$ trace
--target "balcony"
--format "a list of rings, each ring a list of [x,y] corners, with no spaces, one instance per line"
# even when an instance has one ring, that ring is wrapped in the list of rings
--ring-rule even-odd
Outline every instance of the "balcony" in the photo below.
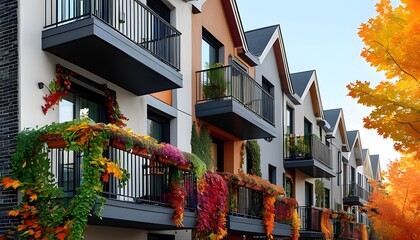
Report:
[[[244,71],[232,65],[233,66],[225,66],[199,71],[197,73],[197,102],[195,106],[196,116],[205,121],[224,130],[241,139],[249,139],[270,138],[274,137],[276,132],[274,126],[274,97],[266,91],[253,79]],[[242,130],[247,129],[247,131]]]
[[[334,235],[335,239],[341,239],[354,240],[359,239],[360,232],[359,229],[359,224],[354,222],[344,221],[342,222],[338,219],[332,219],[333,224],[334,228]]]
[[[229,210],[227,226],[230,232],[241,234],[248,234],[256,236],[266,236],[266,230],[263,221],[263,192],[257,190],[233,183],[228,184],[230,193],[229,202]],[[284,224],[276,221],[274,224],[273,236],[291,236],[291,229],[289,224]]]
[[[344,186],[343,193],[344,195],[343,200],[343,204],[348,206],[357,205],[363,206],[364,205],[368,202],[369,198],[370,192],[365,189],[357,184],[355,183],[351,183],[353,184],[348,184]]]
[[[111,226],[117,227],[166,230],[177,229],[172,219],[174,212],[173,208],[169,205],[169,195],[171,191],[170,182],[172,168],[169,165],[122,150],[113,147],[109,147],[107,157],[112,160],[118,160],[118,164],[129,172],[131,176],[125,187],[118,187],[118,181],[114,178],[110,178],[108,183],[104,184],[103,196],[106,198],[105,206],[101,214],[102,219],[92,216],[89,220],[89,224]],[[81,175],[80,166],[83,156],[79,153],[68,151],[63,148],[49,149],[49,157],[51,160],[51,171],[56,177],[58,186],[62,187],[67,197],[73,196],[76,189],[80,184]],[[184,228],[191,229],[195,227],[197,202],[196,193],[196,180],[193,174],[188,171],[182,171],[182,179],[186,195],[185,202],[186,206],[184,214]]]
[[[286,169],[289,168],[297,169],[301,171],[314,178],[329,177],[335,177],[335,172],[333,171],[332,158],[332,151],[324,144],[313,135],[307,136],[303,136],[285,135],[284,166]]]
[[[139,96],[155,92],[182,87],[182,75],[178,72],[180,68],[180,39],[181,33],[146,6],[138,0],[127,0],[123,1],[109,0],[87,0],[83,1],[75,0],[60,1],[50,0],[45,0],[45,28],[42,33],[42,49],[54,55],[81,67]]]
[[[302,238],[319,238],[323,239],[324,235],[321,230],[321,219],[322,211],[323,210],[312,207],[305,206],[302,206],[298,207],[298,213],[301,221],[300,236]]]

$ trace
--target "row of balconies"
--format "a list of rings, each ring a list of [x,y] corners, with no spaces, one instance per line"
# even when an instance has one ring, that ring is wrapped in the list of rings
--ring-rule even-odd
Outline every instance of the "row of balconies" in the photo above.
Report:
[[[101,220],[95,217],[89,219],[90,224],[105,225],[139,228],[167,230],[177,229],[172,219],[173,215],[173,209],[170,205],[171,184],[170,183],[171,169],[169,165],[157,160],[145,157],[132,153],[128,150],[123,150],[110,146],[106,156],[110,159],[118,159],[118,164],[129,172],[130,178],[124,187],[118,186],[118,180],[111,178],[103,185],[103,195],[106,199],[105,206],[101,214]],[[227,227],[231,231],[261,235],[265,235],[265,227],[263,223],[263,192],[248,185],[241,185],[234,183],[229,183],[229,207]],[[51,171],[56,177],[58,186],[62,187],[67,197],[72,197],[80,184],[81,174],[80,165],[82,161],[83,155],[75,152],[69,151],[64,148],[52,148],[48,152],[51,163]],[[185,200],[184,229],[194,229],[196,225],[197,211],[199,207],[197,196],[197,181],[191,169],[182,169],[182,184],[186,195]],[[279,221],[274,224],[273,236],[291,236],[291,226]],[[282,219],[278,215],[275,219]]]

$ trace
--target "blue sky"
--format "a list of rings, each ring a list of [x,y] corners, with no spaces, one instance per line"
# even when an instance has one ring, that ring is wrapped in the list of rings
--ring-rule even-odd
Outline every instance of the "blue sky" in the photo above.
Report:
[[[358,104],[355,100],[347,96],[346,84],[357,80],[366,81],[371,81],[373,85],[385,79],[383,74],[375,71],[360,55],[363,44],[357,34],[360,24],[367,21],[370,17],[376,16],[375,5],[377,1],[371,0],[353,0],[349,1],[323,0],[314,1],[308,0],[293,0],[289,1],[279,0],[262,0],[258,1],[246,0],[237,0],[242,23],[245,31],[272,25],[280,24],[285,45],[289,68],[291,73],[315,69],[317,73],[321,94],[322,101],[324,109],[343,108],[344,112],[347,130],[361,130],[362,148],[369,148],[371,154],[380,154],[382,171],[386,169],[386,164],[400,155],[393,150],[391,139],[385,140],[377,135],[376,131],[364,129],[362,119],[370,113],[370,109]]]

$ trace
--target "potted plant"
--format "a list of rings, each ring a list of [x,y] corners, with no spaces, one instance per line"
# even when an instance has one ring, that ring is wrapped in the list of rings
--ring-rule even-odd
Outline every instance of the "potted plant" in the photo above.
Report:
[[[205,81],[203,84],[203,88],[204,98],[207,99],[219,99],[225,97],[227,85],[225,77],[225,70],[222,63],[216,63],[211,66],[207,72],[207,78],[206,76]]]
[[[293,157],[304,157],[308,154],[310,153],[310,146],[304,141],[297,141],[293,143],[292,144],[290,147],[290,155]]]

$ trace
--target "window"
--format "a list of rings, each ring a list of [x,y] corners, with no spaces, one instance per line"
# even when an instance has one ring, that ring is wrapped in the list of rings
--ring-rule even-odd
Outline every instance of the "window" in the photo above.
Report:
[[[356,181],[355,168],[353,167],[351,167],[351,175],[350,178],[351,176],[350,182],[353,183],[351,184],[356,183]]]
[[[330,190],[326,188],[324,188],[324,207],[326,208],[330,208]]]
[[[262,107],[262,115],[263,117],[271,122],[274,122],[274,103],[273,99],[274,93],[274,87],[263,75],[262,80],[262,87],[266,92],[268,94],[263,93],[262,96],[262,103],[261,101]]]
[[[285,179],[285,197],[292,198],[294,194],[293,191],[293,182],[292,178],[286,176]]]
[[[357,173],[358,178],[358,182],[357,182],[359,186],[363,187],[363,179],[361,174],[359,173]]]
[[[294,124],[293,126],[294,118],[294,109],[288,106],[286,108],[286,134],[293,134],[294,132]]]
[[[224,172],[224,142],[220,139],[213,137],[212,138],[212,153],[213,165],[215,169],[219,172]]]
[[[216,63],[220,61],[219,58],[219,50],[222,45],[220,42],[205,29],[203,27],[202,32],[202,69],[207,69]]]
[[[147,134],[152,137],[156,139],[159,143],[161,142],[170,143],[170,120],[159,114],[152,111],[153,110],[148,110],[147,125]]]
[[[268,165],[268,169],[269,179],[270,183],[275,184],[276,184],[276,167],[270,164]]]
[[[304,135],[306,136],[311,134],[312,132],[312,124],[309,120],[305,118],[304,121]]]
[[[338,166],[337,170],[338,168],[337,179],[337,186],[340,186],[341,182],[341,157],[342,159],[341,155],[341,151],[338,151],[338,157],[337,162]]]
[[[77,84],[72,82],[72,86],[68,93],[68,95],[64,97],[62,102],[59,106],[59,122],[70,121],[68,120],[79,119],[85,115],[86,115],[90,118],[96,122],[101,122],[108,123],[106,103],[105,96],[89,90]]]

